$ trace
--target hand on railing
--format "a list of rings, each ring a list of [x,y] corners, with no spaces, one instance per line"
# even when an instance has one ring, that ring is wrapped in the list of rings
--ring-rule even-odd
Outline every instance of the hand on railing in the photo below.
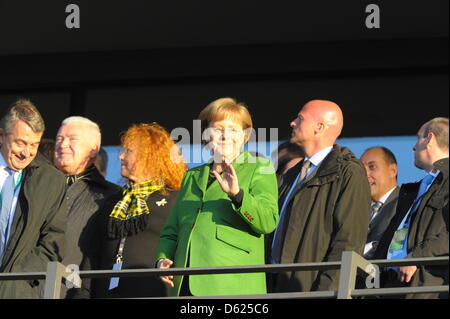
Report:
[[[402,266],[404,267],[399,267],[398,272],[398,277],[399,281],[403,282],[408,283],[410,282],[417,269],[417,267],[415,266]]]
[[[398,267],[397,272],[398,276],[398,280],[401,282],[409,283],[417,270],[417,266],[413,265],[409,266],[402,266]],[[409,253],[406,258],[413,258],[412,253]]]
[[[169,268],[173,265],[173,261],[169,259],[160,259],[157,264],[157,268],[161,268],[164,269]],[[169,288],[173,288],[174,286],[173,280],[173,276],[160,276],[161,279]]]

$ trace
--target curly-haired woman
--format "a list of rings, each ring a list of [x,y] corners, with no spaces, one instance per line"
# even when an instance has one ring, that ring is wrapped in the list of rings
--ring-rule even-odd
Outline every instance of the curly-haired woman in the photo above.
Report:
[[[80,270],[109,269],[138,269],[154,267],[154,263],[160,232],[166,221],[176,197],[177,191],[180,187],[183,175],[187,169],[177,147],[171,139],[168,132],[157,123],[134,125],[127,130],[122,137],[123,153],[118,157],[121,161],[121,175],[129,181],[122,191],[110,197],[99,213],[95,226],[97,230],[98,238],[92,244],[97,246],[96,253],[91,256],[85,256]],[[81,291],[77,289],[73,290],[73,297],[110,298],[126,298],[163,296],[167,293],[164,284],[156,277],[125,277],[123,278],[112,278],[84,279]]]

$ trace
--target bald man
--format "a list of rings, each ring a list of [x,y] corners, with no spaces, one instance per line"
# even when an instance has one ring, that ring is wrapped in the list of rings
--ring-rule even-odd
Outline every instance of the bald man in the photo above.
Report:
[[[268,255],[272,264],[339,261],[343,251],[354,251],[362,255],[367,236],[370,213],[371,193],[364,166],[349,149],[334,144],[343,129],[343,114],[338,105],[330,101],[314,100],[303,106],[296,119],[291,122],[292,132],[291,142],[302,146],[306,158],[288,172],[284,184],[280,185],[280,220],[276,230],[268,241],[270,245]],[[268,276],[269,292],[301,292],[337,289],[339,272],[334,269],[324,271],[309,271],[280,273],[276,276]]]

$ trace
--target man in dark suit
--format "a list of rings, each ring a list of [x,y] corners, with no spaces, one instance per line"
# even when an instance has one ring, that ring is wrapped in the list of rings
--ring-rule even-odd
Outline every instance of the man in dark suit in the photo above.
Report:
[[[101,134],[99,126],[94,122],[84,117],[74,116],[64,120],[59,128],[56,139],[54,164],[59,170],[66,175],[67,189],[68,223],[66,234],[66,252],[63,260],[63,264],[73,269],[78,268],[84,256],[88,256],[93,253],[92,243],[96,234],[93,225],[95,215],[108,197],[119,191],[120,187],[105,180],[94,164],[101,146]],[[66,295],[66,286],[62,286],[61,294],[63,299]]]
[[[397,183],[398,168],[395,156],[390,150],[384,147],[378,146],[367,149],[360,158],[366,169],[371,192],[372,203],[371,204],[371,217],[369,225],[368,236],[364,251],[364,258],[371,259],[380,240],[395,214],[399,190]]]
[[[370,189],[365,170],[362,164],[349,149],[334,144],[343,127],[343,114],[338,105],[331,101],[313,100],[303,106],[296,119],[291,122],[292,132],[291,142],[300,145],[305,152],[305,159],[286,173],[285,185],[280,185],[280,218],[277,228],[268,241],[271,246],[269,250],[270,263],[284,263],[327,262],[341,260],[342,251],[355,251],[362,254],[367,235],[370,211]],[[335,270],[319,271],[283,272],[271,279],[270,292],[282,292],[336,290],[338,285],[339,272]]]
[[[64,242],[64,233],[67,225],[65,198],[66,189],[64,176],[38,153],[38,147],[45,128],[44,121],[35,106],[29,100],[19,100],[9,108],[0,123],[0,182],[1,194],[0,229],[1,233],[0,244],[0,272],[45,272],[49,261],[61,261],[63,256]],[[17,281],[0,281],[0,299],[9,298],[41,298],[42,283],[36,280],[19,280]]]
[[[374,255],[374,259],[394,259],[449,256],[449,238],[448,233],[449,227],[449,183],[449,118],[436,118],[422,125],[417,135],[417,142],[413,149],[416,167],[426,171],[427,175],[418,183],[406,184],[402,185],[399,196],[397,212],[382,238]],[[414,266],[392,267],[382,272],[381,281],[382,287],[429,286],[448,285],[448,265],[446,266]],[[448,298],[448,293],[410,294],[405,298]]]

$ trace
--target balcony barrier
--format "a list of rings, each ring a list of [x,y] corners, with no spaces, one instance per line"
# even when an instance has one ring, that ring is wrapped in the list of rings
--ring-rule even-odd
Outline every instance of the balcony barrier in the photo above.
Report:
[[[148,269],[102,270],[74,272],[58,262],[48,262],[47,272],[21,273],[0,273],[0,280],[45,280],[44,299],[59,299],[61,287],[63,280],[77,284],[81,283],[82,278],[139,277],[149,276],[218,274],[271,272],[325,270],[340,270],[338,291],[293,292],[289,293],[272,293],[261,295],[242,295],[199,297],[181,297],[187,299],[226,299],[230,298],[237,299],[296,299],[327,298],[350,299],[354,297],[371,296],[448,292],[450,286],[435,286],[392,288],[378,288],[362,289],[355,289],[357,273],[365,273],[375,280],[379,280],[378,268],[382,267],[399,266],[443,266],[449,264],[449,256],[441,257],[418,258],[391,260],[366,260],[355,252],[347,251],[342,254],[342,261],[329,262],[285,264],[250,266],[238,266],[194,268]]]

